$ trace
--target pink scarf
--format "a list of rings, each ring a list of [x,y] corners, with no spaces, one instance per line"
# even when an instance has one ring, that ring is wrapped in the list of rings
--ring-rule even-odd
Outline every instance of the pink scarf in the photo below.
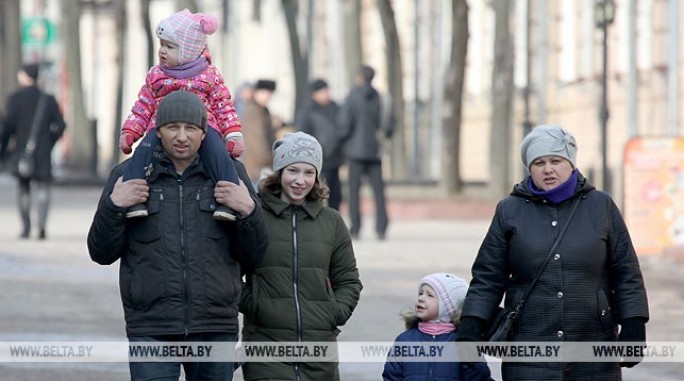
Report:
[[[439,335],[454,332],[455,328],[454,324],[450,323],[438,323],[422,322],[418,322],[418,329],[422,332],[426,334],[433,335]]]

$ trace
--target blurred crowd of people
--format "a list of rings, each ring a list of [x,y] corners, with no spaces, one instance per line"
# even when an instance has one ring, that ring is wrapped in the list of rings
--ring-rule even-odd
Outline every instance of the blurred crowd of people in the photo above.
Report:
[[[284,123],[282,118],[272,115],[267,106],[276,88],[276,82],[268,79],[260,79],[254,83],[246,82],[239,86],[235,93],[235,107],[244,127],[245,139],[247,146],[244,161],[254,185],[261,179],[268,175],[270,170],[272,144],[289,132],[302,131],[315,137],[322,145],[324,158],[321,175],[330,190],[328,206],[339,211],[346,193],[350,220],[350,231],[353,238],[358,239],[361,229],[361,209],[360,194],[364,176],[373,189],[376,213],[376,234],[379,239],[385,239],[388,223],[382,167],[381,149],[384,139],[390,139],[395,127],[395,119],[391,109],[384,109],[388,103],[372,84],[375,73],[374,68],[364,65],[357,70],[355,86],[340,105],[332,97],[328,82],[322,78],[313,79],[309,84],[309,93],[305,103],[300,106],[293,123]],[[347,192],[343,191],[343,183],[340,177],[340,169],[347,165]]]

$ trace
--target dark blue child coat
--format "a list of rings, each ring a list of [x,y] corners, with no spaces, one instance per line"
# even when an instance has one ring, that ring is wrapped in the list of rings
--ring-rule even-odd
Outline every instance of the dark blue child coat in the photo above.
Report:
[[[473,364],[469,364],[458,362],[397,362],[388,360],[385,364],[382,376],[384,381],[485,381],[492,380],[490,370],[485,362],[478,362]],[[408,342],[434,343],[449,342],[455,343],[456,337],[456,332],[438,335],[432,335],[421,332],[418,328],[412,328],[399,335],[395,340],[395,345]]]

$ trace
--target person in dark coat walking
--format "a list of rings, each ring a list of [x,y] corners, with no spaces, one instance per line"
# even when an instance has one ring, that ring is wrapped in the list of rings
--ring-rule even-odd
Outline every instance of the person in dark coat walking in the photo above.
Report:
[[[238,336],[238,303],[241,293],[241,272],[260,263],[266,252],[268,238],[261,208],[247,185],[249,179],[243,166],[236,160],[236,168],[241,179],[239,185],[226,181],[214,181],[197,153],[207,131],[205,106],[198,96],[190,92],[178,91],[167,95],[160,103],[155,125],[165,153],[151,170],[148,182],[142,179],[121,180],[129,159],[113,169],[103,192],[87,237],[87,244],[91,259],[101,265],[109,265],[120,259],[119,282],[129,343],[144,345],[171,345],[182,342],[192,345],[202,342],[213,342],[225,351],[233,349]],[[130,361],[131,380],[178,379],[182,363],[187,380],[232,380],[233,360],[226,357],[224,362],[198,362],[186,357],[173,362],[151,362]],[[239,216],[234,223],[213,219],[217,202],[232,208]],[[126,210],[130,205],[147,202],[149,216],[139,219],[126,219]],[[211,358],[221,358],[218,353]]]
[[[21,238],[28,238],[31,231],[31,186],[35,185],[37,198],[38,230],[38,239],[46,239],[46,226],[49,209],[52,174],[51,152],[55,144],[63,134],[66,126],[60,109],[54,97],[40,90],[37,84],[39,69],[38,64],[28,64],[23,66],[16,76],[21,87],[7,98],[7,113],[0,137],[0,158],[8,161],[8,167],[18,180],[18,205],[22,223]],[[32,162],[33,170],[29,172],[19,170],[19,158],[32,151],[33,153],[28,162]]]
[[[362,65],[357,73],[356,86],[347,98],[340,113],[339,124],[344,141],[343,146],[344,157],[349,160],[349,205],[351,221],[350,231],[353,238],[358,238],[361,227],[360,192],[362,176],[367,175],[374,193],[376,212],[376,232],[379,239],[384,239],[388,223],[385,201],[384,186],[382,175],[381,148],[381,139],[391,137],[394,130],[394,115],[390,108],[384,108],[381,96],[371,83],[376,72],[370,67]]]
[[[521,143],[521,159],[531,175],[514,187],[511,195],[500,201],[472,268],[472,279],[463,310],[459,341],[480,341],[505,294],[505,307],[511,308],[518,302],[546,258],[559,231],[566,223],[571,205],[578,203],[576,211],[560,243],[525,302],[512,328],[511,341],[541,341],[560,342],[611,341],[646,343],[645,325],[649,318],[647,297],[643,278],[630,236],[619,210],[609,195],[594,188],[576,167],[577,144],[574,137],[560,126],[544,125],[534,129]],[[502,364],[503,380],[621,380],[621,367],[633,367],[637,362],[547,363],[506,362]]]
[[[342,198],[341,183],[339,177],[339,169],[343,162],[343,158],[341,150],[341,137],[340,130],[337,125],[337,121],[339,114],[339,106],[331,98],[330,91],[327,83],[321,79],[317,79],[310,84],[311,96],[295,119],[295,125],[299,130],[315,137],[321,145],[323,150],[323,166],[321,172],[321,176],[325,181],[330,190],[328,206],[338,211]]]

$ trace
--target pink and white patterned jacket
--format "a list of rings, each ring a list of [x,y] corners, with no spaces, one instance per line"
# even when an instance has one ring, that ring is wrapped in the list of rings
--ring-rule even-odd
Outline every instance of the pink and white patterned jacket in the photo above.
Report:
[[[185,79],[179,79],[168,76],[164,73],[159,65],[153,66],[148,72],[145,83],[139,91],[137,100],[122,127],[122,132],[130,133],[137,142],[148,131],[155,128],[157,110],[161,99],[170,93],[179,90],[190,91],[200,96],[207,109],[207,121],[208,125],[219,131],[223,137],[232,132],[241,132],[241,125],[234,106],[229,89],[224,85],[222,77],[217,68],[210,64],[204,72],[197,76]]]

